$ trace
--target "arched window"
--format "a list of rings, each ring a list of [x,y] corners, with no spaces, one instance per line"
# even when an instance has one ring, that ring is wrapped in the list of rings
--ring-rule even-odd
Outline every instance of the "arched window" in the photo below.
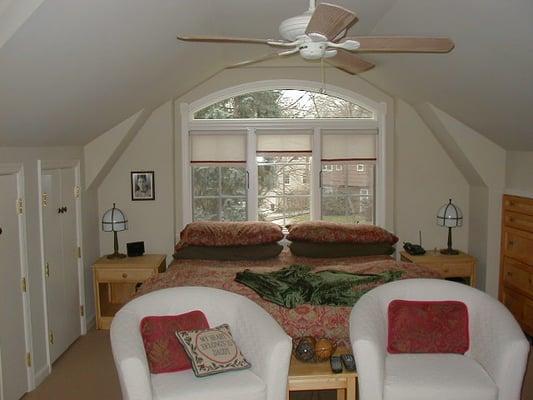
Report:
[[[194,113],[194,120],[217,119],[261,119],[265,118],[278,119],[308,119],[341,118],[371,119],[375,117],[374,112],[360,105],[342,98],[327,94],[307,90],[287,89],[270,89],[230,97],[210,105]]]
[[[263,220],[285,225],[300,221],[319,219],[340,222],[376,224],[376,200],[380,194],[379,156],[380,146],[378,126],[381,117],[375,104],[368,105],[339,88],[324,93],[308,84],[288,88],[267,83],[261,88],[261,82],[222,91],[189,105],[182,105],[182,150],[184,174],[183,219],[185,223],[195,220]]]

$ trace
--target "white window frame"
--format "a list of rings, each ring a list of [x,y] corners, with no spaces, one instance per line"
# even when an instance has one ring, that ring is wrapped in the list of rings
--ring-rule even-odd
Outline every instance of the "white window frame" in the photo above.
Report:
[[[257,191],[258,187],[256,153],[256,130],[261,129],[272,131],[309,130],[313,136],[312,160],[310,181],[311,187],[311,220],[318,220],[321,216],[320,172],[322,167],[321,154],[321,130],[366,130],[377,129],[377,147],[375,199],[375,225],[384,226],[386,219],[385,208],[386,184],[385,179],[386,161],[385,152],[387,136],[386,116],[387,110],[385,103],[377,102],[346,89],[328,84],[327,89],[328,94],[360,105],[374,112],[374,119],[341,118],[337,119],[239,119],[217,120],[195,120],[194,115],[197,111],[227,98],[257,91],[281,89],[310,90],[318,93],[323,87],[320,82],[281,79],[252,82],[227,88],[210,94],[191,103],[180,103],[181,125],[181,159],[182,181],[182,225],[192,222],[192,179],[191,174],[189,132],[193,130],[212,131],[241,130],[247,131],[247,153],[246,168],[249,176],[248,189],[248,220],[257,220]]]

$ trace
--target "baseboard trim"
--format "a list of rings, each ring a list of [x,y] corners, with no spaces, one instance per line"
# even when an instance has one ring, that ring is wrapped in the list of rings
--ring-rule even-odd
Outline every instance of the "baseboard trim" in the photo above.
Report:
[[[46,365],[34,374],[34,380],[35,388],[37,388],[50,374],[50,368]]]
[[[95,328],[96,326],[96,315],[94,314],[90,316],[87,316],[86,319],[86,327],[87,331],[88,331]]]

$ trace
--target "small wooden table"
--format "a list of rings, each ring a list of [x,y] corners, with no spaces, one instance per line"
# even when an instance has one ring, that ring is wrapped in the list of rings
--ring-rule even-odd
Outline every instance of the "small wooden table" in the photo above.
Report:
[[[356,390],[357,372],[350,372],[345,370],[341,373],[336,374],[331,371],[329,360],[321,363],[305,363],[296,359],[292,354],[289,372],[287,390],[287,400],[291,391],[297,391],[330,390],[337,389],[337,400],[356,400],[357,395]],[[338,348],[334,355],[350,353],[346,348]]]
[[[401,251],[401,261],[409,262],[424,266],[437,272],[444,278],[469,278],[469,286],[476,287],[476,266],[477,262],[476,258],[461,251],[458,255],[444,255],[437,251],[427,251],[426,254],[417,256]]]
[[[97,329],[109,329],[113,318],[116,313],[124,304],[130,300],[135,293],[138,285],[152,276],[165,271],[166,267],[166,255],[154,254],[148,254],[137,257],[128,257],[120,259],[110,259],[103,257],[97,260],[93,266],[94,285],[96,316],[96,325]]]

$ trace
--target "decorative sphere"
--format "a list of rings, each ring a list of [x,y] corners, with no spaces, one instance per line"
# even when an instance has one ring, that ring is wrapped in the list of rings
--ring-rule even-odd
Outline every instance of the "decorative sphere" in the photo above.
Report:
[[[315,346],[315,357],[317,361],[324,361],[329,359],[333,354],[335,350],[335,346],[333,344],[330,340],[325,338],[320,338],[322,339],[317,340]]]
[[[308,362],[313,361],[315,354],[315,346],[316,340],[311,336],[301,338],[295,350],[295,357],[299,360],[304,362]]]

